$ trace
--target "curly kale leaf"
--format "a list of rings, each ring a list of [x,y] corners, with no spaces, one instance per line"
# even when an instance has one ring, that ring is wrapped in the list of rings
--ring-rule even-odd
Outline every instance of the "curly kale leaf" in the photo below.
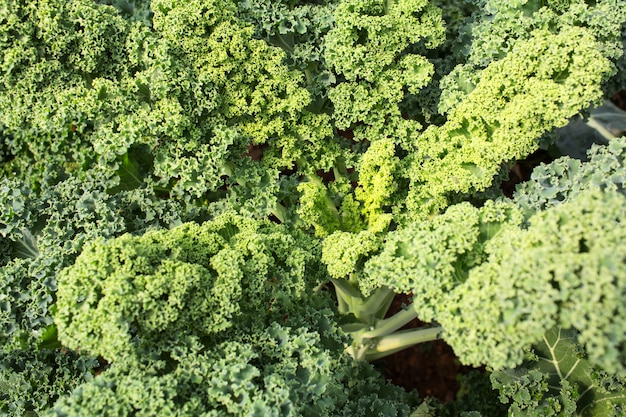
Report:
[[[38,187],[49,172],[84,179],[98,177],[110,192],[148,187],[163,195],[212,202],[221,198],[226,186],[230,205],[264,216],[278,211],[276,198],[280,170],[295,167],[312,172],[318,169],[329,169],[342,152],[335,140],[327,114],[311,114],[306,110],[312,95],[302,86],[304,75],[285,66],[283,51],[253,37],[253,28],[237,17],[235,2],[217,0],[181,3],[162,1],[152,1],[152,28],[125,18],[111,7],[85,1],[76,1],[71,7],[56,0],[49,0],[32,7],[15,1],[2,14],[2,55],[3,75],[0,79],[0,124],[5,142],[2,150],[13,157],[5,169]],[[250,149],[255,146],[264,149],[262,160],[253,160]]]
[[[91,381],[78,387],[71,395],[61,398],[45,416],[87,415],[144,416],[171,414],[183,416],[218,416],[222,415],[245,416],[322,416],[357,415],[365,409],[372,416],[408,416],[416,398],[397,387],[384,383],[369,364],[354,364],[349,356],[334,347],[345,339],[338,333],[332,334],[314,329],[317,323],[311,323],[311,328],[301,321],[297,327],[293,328],[274,323],[264,329],[258,329],[208,348],[194,338],[179,338],[176,347],[161,357],[142,357],[119,361]]]
[[[625,159],[626,155],[626,137],[613,139],[605,146],[593,146],[588,152],[589,161],[584,163],[576,159],[565,157],[560,158],[549,164],[539,166],[533,170],[530,180],[517,186],[514,196],[516,203],[529,213],[545,209],[562,203],[590,188],[599,188],[605,190],[623,190],[626,179]]]
[[[4,125],[5,134],[10,135],[9,149],[13,155],[28,154],[38,163],[56,161],[62,166],[66,160],[80,164],[90,160],[90,154],[80,151],[89,144],[80,133],[86,126],[88,117],[82,114],[80,103],[85,93],[85,85],[89,85],[94,77],[117,78],[127,73],[126,65],[127,57],[122,47],[129,35],[129,25],[110,7],[96,7],[91,3],[80,1],[70,3],[51,0],[37,3],[36,7],[30,2],[12,2],[6,5],[0,17],[0,44],[3,75],[0,79],[0,124]]]
[[[122,16],[126,19],[139,21],[140,22],[147,26],[151,26],[153,13],[150,7],[150,0],[97,0],[98,3],[103,4],[110,5],[116,8]]]
[[[490,64],[501,59],[513,51],[517,43],[528,41],[536,29],[547,29],[555,33],[570,27],[577,27],[587,29],[598,42],[597,49],[618,68],[624,68],[623,39],[623,23],[626,18],[626,12],[624,0],[604,0],[591,3],[582,0],[566,1],[521,1],[481,0],[464,3],[464,12],[454,14],[455,20],[451,25],[457,30],[448,37],[454,41],[446,60],[455,69],[445,73],[441,83],[439,110],[444,113],[457,106],[463,98],[472,91],[480,77],[481,70]],[[603,89],[609,97],[623,87],[623,70],[615,74],[611,81],[603,85]],[[443,5],[444,14],[451,6]]]
[[[373,257],[365,264],[364,275],[358,284],[365,294],[386,285],[399,293],[412,293],[417,296],[413,304],[421,319],[428,321],[433,319],[450,290],[466,280],[470,269],[484,262],[487,257],[484,244],[507,224],[520,224],[521,217],[513,205],[503,201],[495,203],[490,201],[480,210],[467,203],[452,206],[443,214],[430,221],[416,222],[389,234],[381,253]]]
[[[282,316],[301,298],[306,296],[321,277],[316,264],[316,246],[302,235],[298,240],[279,226],[227,214],[201,225],[189,223],[170,230],[151,231],[139,236],[125,235],[112,240],[95,242],[86,246],[74,264],[59,274],[55,320],[62,344],[114,360],[142,350],[159,351],[171,346],[181,334],[210,336],[236,325],[251,327],[263,324],[269,315]]]
[[[499,59],[511,51],[517,41],[529,39],[533,30],[539,28],[549,28],[556,31],[568,26],[577,26],[589,29],[600,42],[599,48],[605,56],[615,59],[622,56],[622,28],[626,13],[623,8],[624,2],[620,0],[601,0],[591,4],[583,0],[551,1],[523,1],[481,0],[476,2],[479,6],[472,17],[474,21],[468,22],[472,29],[472,41],[464,44],[463,53],[473,65],[485,66],[491,61]]]
[[[623,251],[626,232],[622,224],[626,208],[626,198],[619,192],[590,189],[579,194],[566,202],[537,213],[525,220],[520,211],[511,201],[476,209],[466,203],[450,207],[446,213],[423,225],[419,223],[391,234],[381,254],[366,263],[361,286],[374,289],[384,285],[415,296],[413,305],[419,316],[436,321],[445,329],[444,337],[464,363],[476,365],[486,364],[494,368],[513,367],[522,361],[525,349],[540,340],[545,331],[557,325],[567,328],[574,327],[580,331],[579,341],[587,350],[590,362],[612,373],[623,373],[625,361],[623,329],[626,315],[621,302],[625,294]]]
[[[367,230],[356,233],[351,233],[338,231],[326,237],[323,242],[322,261],[326,264],[329,274],[335,278],[345,278],[359,269],[367,255],[373,253],[381,247],[382,240],[373,233]]]
[[[415,93],[428,84],[433,72],[433,66],[423,55],[405,52],[413,45],[422,44],[432,49],[443,41],[445,31],[439,10],[427,1],[383,1],[379,0],[340,2],[335,11],[335,25],[324,38],[324,57],[328,66],[341,76],[338,83],[328,93],[333,105],[333,117],[336,126],[341,129],[352,129],[356,140],[373,141],[381,137],[391,137],[400,144],[412,133],[422,128],[415,120],[407,120],[402,117],[399,106],[407,92]]]
[[[306,87],[313,97],[312,110],[321,111],[326,105],[328,90],[332,84],[336,82],[336,75],[328,68],[324,59],[324,38],[335,22],[334,13],[337,1],[331,0],[297,3],[290,1],[248,0],[240,2],[238,15],[241,19],[254,25],[256,38],[265,40],[268,44],[280,47],[286,52],[285,63],[291,69],[297,69],[304,72]]]
[[[425,1],[393,1],[389,2],[377,0],[358,1],[348,0],[340,3],[335,12],[336,25],[325,38],[326,48],[326,58],[330,65],[336,72],[344,75],[348,80],[355,81],[360,79],[375,82],[384,69],[394,65],[397,58],[408,45],[422,41],[433,47],[443,40],[444,33],[441,19],[437,9]]]
[[[57,399],[71,393],[73,389],[81,384],[92,380],[94,371],[100,365],[96,359],[73,352],[62,350],[39,349],[31,346],[22,349],[17,349],[10,352],[0,351],[0,415],[6,416],[27,417],[38,416],[54,404]]]
[[[55,281],[50,277],[45,277],[37,279],[31,275],[31,259],[15,259],[0,268],[0,336],[1,352],[10,352],[15,349],[21,349],[40,340],[44,332],[52,324],[51,311],[54,300]]]
[[[452,112],[443,127],[431,126],[415,140],[409,171],[411,186],[407,200],[407,208],[413,218],[423,218],[438,212],[449,204],[447,197],[455,193],[467,194],[488,188],[504,162],[525,156],[535,150],[540,136],[554,128],[566,125],[569,119],[602,97],[601,85],[614,70],[612,64],[597,49],[597,42],[588,30],[568,26],[556,35],[546,30],[535,30],[531,40],[516,43],[512,51],[500,60],[492,63],[481,73],[480,81],[473,90]],[[545,56],[550,56],[549,60],[541,59]]]
[[[623,372],[624,357],[623,318],[625,314],[621,305],[624,289],[623,243],[626,235],[621,224],[626,208],[626,199],[619,193],[602,193],[592,189],[561,205],[537,214],[528,220],[529,226],[524,229],[507,228],[505,233],[499,233],[486,244],[485,252],[490,255],[486,262],[470,270],[467,280],[453,289],[444,299],[437,319],[447,331],[446,339],[465,362],[476,364],[488,364],[496,368],[518,365],[523,357],[523,350],[540,339],[546,330],[558,324],[567,328],[574,327],[580,331],[580,341],[588,352],[590,361],[610,372]]]

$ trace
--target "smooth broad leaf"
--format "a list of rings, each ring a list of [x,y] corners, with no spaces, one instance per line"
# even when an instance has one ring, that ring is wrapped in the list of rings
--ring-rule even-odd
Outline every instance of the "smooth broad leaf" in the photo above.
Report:
[[[564,381],[568,381],[579,395],[577,399],[577,410],[575,414],[584,417],[605,417],[622,415],[626,408],[626,390],[625,381],[618,382],[616,377],[609,376],[597,369],[586,359],[581,354],[581,347],[575,343],[575,332],[558,329],[553,329],[545,334],[543,341],[535,350],[539,358],[537,368],[550,375],[550,388],[559,390]],[[622,409],[622,413],[617,412]]]
[[[124,190],[132,190],[141,187],[145,178],[153,171],[153,157],[150,153],[149,148],[145,145],[135,145],[125,154],[119,157],[119,167],[117,171],[119,178],[119,185],[107,191],[111,194],[114,194]]]
[[[492,375],[492,383],[500,392],[502,400],[512,400],[508,415],[519,416],[564,416],[587,417],[614,417],[623,416],[626,409],[626,379],[614,375],[610,375],[594,366],[585,357],[581,347],[576,342],[576,331],[554,328],[545,334],[542,341],[534,348],[534,357],[519,367],[511,370],[496,371]]]
[[[41,340],[39,344],[39,348],[44,349],[49,349],[51,350],[63,347],[58,340],[58,334],[56,326],[57,325],[51,324],[44,331],[41,337]]]
[[[31,258],[34,259],[39,255],[39,251],[37,245],[37,241],[36,237],[30,231],[26,229],[21,230],[22,238],[12,243],[12,252],[14,257],[27,259]]]
[[[558,136],[554,144],[560,155],[567,155],[582,161],[588,161],[587,155],[589,150],[593,144],[597,144],[606,145],[611,140],[619,137],[626,133],[626,112],[618,107],[610,101],[606,100],[602,105],[592,110],[588,120],[574,120],[564,127],[558,130]]]
[[[411,414],[410,417],[436,417],[438,408],[432,404],[433,402],[432,398],[428,398],[420,404]]]

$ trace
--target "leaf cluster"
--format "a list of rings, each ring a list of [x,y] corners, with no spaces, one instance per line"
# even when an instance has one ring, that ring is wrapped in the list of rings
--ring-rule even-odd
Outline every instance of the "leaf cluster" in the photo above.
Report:
[[[355,368],[350,357],[343,351],[346,340],[336,324],[329,298],[309,292],[320,275],[315,243],[302,236],[297,240],[278,225],[226,214],[203,224],[187,223],[174,229],[149,232],[140,236],[123,235],[115,239],[88,245],[73,265],[60,273],[55,316],[60,342],[66,346],[103,357],[112,364],[104,372],[59,401],[46,416],[83,415],[149,416],[170,413],[183,416],[208,415],[349,415],[352,411],[367,407],[375,415],[407,415],[412,399],[398,387],[381,388],[375,372],[365,364]],[[349,393],[344,392],[346,384],[353,386]]]
[[[20,415],[392,415],[491,416],[507,412],[517,415],[609,415],[621,413],[624,370],[624,163],[625,138],[591,150],[588,163],[565,157],[540,168],[506,200],[497,189],[512,163],[551,142],[554,132],[624,86],[624,0],[583,1],[421,0],[97,0],[13,0],[0,3],[0,402],[0,414]],[[499,404],[484,377],[450,405],[422,401],[383,381],[370,365],[352,359],[372,359],[442,336],[465,364],[487,365],[503,404]],[[414,304],[390,317],[385,316],[395,293],[413,293]],[[414,331],[400,329],[417,316],[432,326]]]

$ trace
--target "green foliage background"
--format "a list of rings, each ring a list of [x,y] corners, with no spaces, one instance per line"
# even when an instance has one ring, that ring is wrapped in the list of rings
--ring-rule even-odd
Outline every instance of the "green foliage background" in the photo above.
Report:
[[[509,200],[498,189],[513,162],[553,143],[558,130],[626,86],[624,53],[626,4],[623,0],[582,1],[420,0],[190,0],[36,1],[0,0],[0,415],[109,415],[113,416],[190,415],[497,415],[507,408],[510,415],[618,416],[624,404],[624,194],[624,138],[591,150],[589,163],[564,157],[537,169]],[[360,301],[382,289],[413,294],[415,315],[443,326],[443,336],[464,363],[487,366],[502,403],[488,387],[444,406],[385,383],[369,364],[355,363],[345,350],[352,343],[340,305],[321,289],[331,280],[341,280]]]

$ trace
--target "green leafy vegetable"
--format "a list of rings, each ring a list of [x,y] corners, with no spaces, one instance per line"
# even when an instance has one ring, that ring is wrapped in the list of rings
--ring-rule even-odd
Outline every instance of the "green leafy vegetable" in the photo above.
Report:
[[[624,171],[626,138],[612,138],[607,145],[591,148],[587,163],[566,156],[539,167],[507,199],[499,188],[513,164],[541,147],[550,149],[557,129],[569,126],[624,88],[626,8],[625,0],[455,0],[95,0],[0,1],[0,415],[41,416],[269,415],[499,417],[505,415],[611,416],[624,414],[626,258]],[[462,363],[485,367],[467,379],[455,400],[444,404],[388,384],[368,362],[433,339],[445,339]],[[413,302],[390,315],[390,305],[400,292]],[[416,318],[426,325],[407,329]]]

